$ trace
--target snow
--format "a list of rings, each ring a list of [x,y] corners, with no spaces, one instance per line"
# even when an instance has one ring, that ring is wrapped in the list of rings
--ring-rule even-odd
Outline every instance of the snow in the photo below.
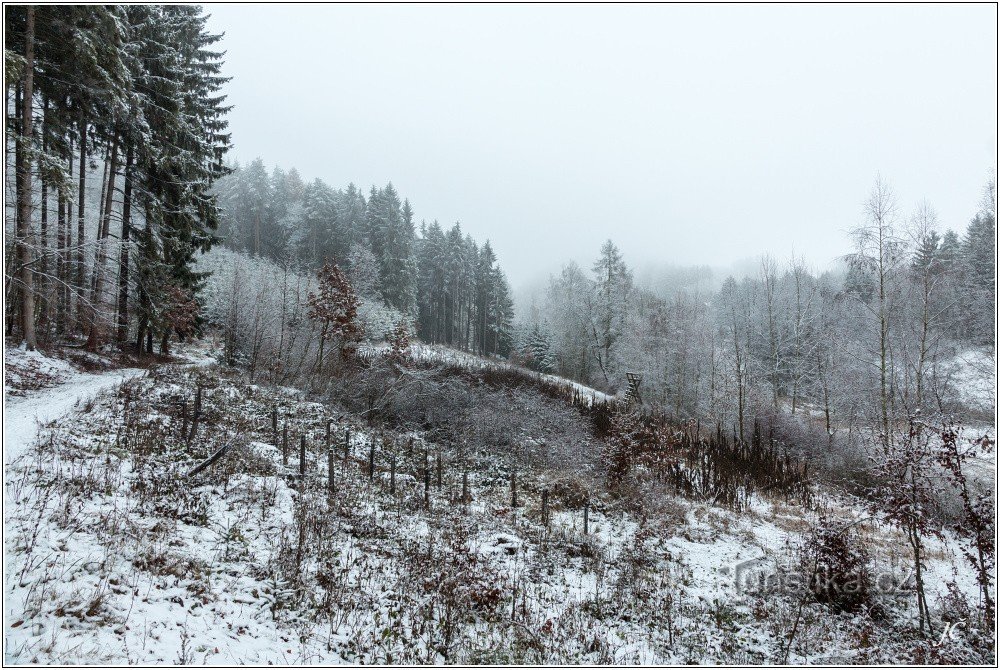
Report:
[[[469,369],[500,368],[516,370],[545,381],[568,385],[592,403],[613,400],[615,397],[575,381],[552,374],[540,373],[514,364],[500,358],[486,358],[473,353],[460,351],[443,345],[431,345],[420,343],[410,344],[409,354],[412,359],[419,362],[461,366]],[[388,344],[380,344],[362,346],[361,351],[374,355],[383,355],[388,353]]]
[[[25,389],[57,383],[75,373],[75,368],[65,360],[48,356],[37,350],[28,351],[23,343],[18,347],[4,347],[4,361],[5,375],[4,380],[5,396],[14,393],[19,394]]]
[[[952,359],[941,364],[942,368],[950,371],[952,384],[961,402],[968,407],[994,413],[997,405],[997,369],[995,353],[980,349],[969,349],[959,353]]]
[[[3,456],[5,464],[10,463],[25,452],[35,439],[40,427],[50,423],[68,413],[87,399],[106,389],[119,385],[125,380],[143,374],[144,369],[130,368],[95,374],[70,371],[60,368],[65,374],[62,382],[57,387],[20,398],[5,397],[3,416]]]
[[[365,463],[337,460],[337,495],[329,500],[324,487],[326,460],[313,453],[307,463],[316,476],[301,483],[286,477],[270,431],[269,409],[277,403],[297,435],[319,433],[335,408],[312,401],[302,390],[249,384],[232,370],[213,369],[212,344],[186,351],[187,364],[150,371],[124,370],[96,375],[74,374],[61,386],[7,401],[16,418],[5,430],[16,447],[7,454],[5,505],[5,661],[23,663],[118,663],[293,664],[485,662],[602,663],[779,662],[797,600],[782,592],[763,598],[741,590],[733,570],[749,561],[766,573],[792,562],[803,533],[818,516],[815,510],[758,497],[742,513],[679,497],[668,500],[670,514],[635,514],[595,495],[588,536],[582,534],[582,511],[554,500],[548,528],[540,522],[536,482],[524,471],[522,507],[511,511],[506,481],[489,484],[472,472],[473,502],[463,509],[449,501],[448,485],[432,489],[430,510],[423,507],[423,486],[401,458],[395,496],[389,493],[384,471],[369,482]],[[221,438],[240,430],[242,461],[228,456],[190,491],[182,481],[171,497],[158,498],[136,484],[145,471],[178,457],[171,439],[159,444],[168,458],[145,461],[115,445],[127,398],[145,408],[155,435],[173,435],[179,417],[167,413],[178,395],[189,397],[206,379],[203,436]],[[788,657],[794,663],[852,659],[859,622],[810,604],[810,627]],[[450,660],[439,653],[440,639],[413,633],[428,623],[433,631],[442,625],[442,580],[459,585],[458,594],[499,592],[498,611],[468,610],[455,631],[467,654]],[[928,540],[927,573],[932,579],[931,607],[937,607],[948,579],[973,598],[977,587],[952,535]],[[288,570],[302,509],[317,509],[323,538],[300,569],[307,598],[296,601]],[[871,544],[885,562],[905,565],[905,544],[897,530],[870,522]],[[336,423],[335,436],[351,427],[355,453],[363,462],[375,434],[358,422]],[[817,507],[842,516],[857,516],[858,501],[818,492]],[[55,448],[33,449],[38,422],[50,422]],[[179,503],[203,510],[204,521],[193,521],[175,513]],[[531,655],[501,656],[518,641],[531,640]],[[482,359],[432,350],[422,354],[479,364]],[[437,450],[429,436],[412,430],[395,436],[399,445],[412,435]],[[178,478],[162,468],[151,481],[164,488]],[[317,604],[333,595],[335,605],[325,610]],[[297,470],[297,448],[287,470]],[[518,608],[516,623],[509,620],[512,604]]]

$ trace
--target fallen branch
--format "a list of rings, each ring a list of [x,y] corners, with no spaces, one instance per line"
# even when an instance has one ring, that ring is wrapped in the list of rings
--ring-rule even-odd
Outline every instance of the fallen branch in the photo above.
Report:
[[[230,442],[219,449],[207,459],[202,462],[189,472],[186,476],[191,477],[201,472],[212,465],[226,454],[232,445]]]

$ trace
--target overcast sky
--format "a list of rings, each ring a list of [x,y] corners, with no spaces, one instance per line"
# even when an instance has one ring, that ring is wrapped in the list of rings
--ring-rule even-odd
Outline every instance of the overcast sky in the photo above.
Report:
[[[337,186],[393,183],[414,207],[417,219],[458,222],[479,241],[490,238],[515,288],[546,275],[571,257],[589,266],[603,240],[611,237],[635,266],[655,262],[725,266],[766,252],[784,259],[794,252],[820,268],[849,249],[845,231],[860,220],[862,203],[878,172],[893,185],[906,216],[924,198],[937,210],[943,227],[963,228],[977,208],[988,173],[997,163],[997,7],[982,4],[959,6],[593,6],[454,6],[208,5],[211,29],[224,32],[235,159],[245,162],[256,157]]]

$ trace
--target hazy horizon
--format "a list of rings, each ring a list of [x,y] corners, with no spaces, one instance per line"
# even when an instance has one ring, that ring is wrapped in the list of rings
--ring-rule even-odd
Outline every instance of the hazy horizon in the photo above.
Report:
[[[795,254],[821,270],[850,249],[846,231],[862,219],[862,201],[879,173],[898,194],[902,219],[924,199],[937,210],[941,227],[962,230],[976,211],[984,184],[996,161],[996,6],[578,6],[272,6],[208,5],[210,30],[227,32],[223,43],[234,147],[229,159],[245,162],[260,156],[269,167],[297,168],[305,179],[320,178],[334,186],[392,183],[413,205],[417,221],[459,222],[478,240],[490,239],[515,289],[524,289],[572,259],[588,268],[604,239],[613,239],[631,264],[732,266],[766,253],[782,260]],[[288,44],[287,52],[261,46]]]

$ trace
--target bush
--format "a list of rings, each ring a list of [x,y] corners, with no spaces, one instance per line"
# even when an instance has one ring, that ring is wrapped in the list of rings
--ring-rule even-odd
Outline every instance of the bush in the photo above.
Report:
[[[823,517],[812,530],[804,544],[801,560],[803,573],[807,578],[806,583],[816,601],[823,603],[838,612],[857,612],[871,607],[874,589],[870,567],[870,558],[852,523],[838,523]]]

